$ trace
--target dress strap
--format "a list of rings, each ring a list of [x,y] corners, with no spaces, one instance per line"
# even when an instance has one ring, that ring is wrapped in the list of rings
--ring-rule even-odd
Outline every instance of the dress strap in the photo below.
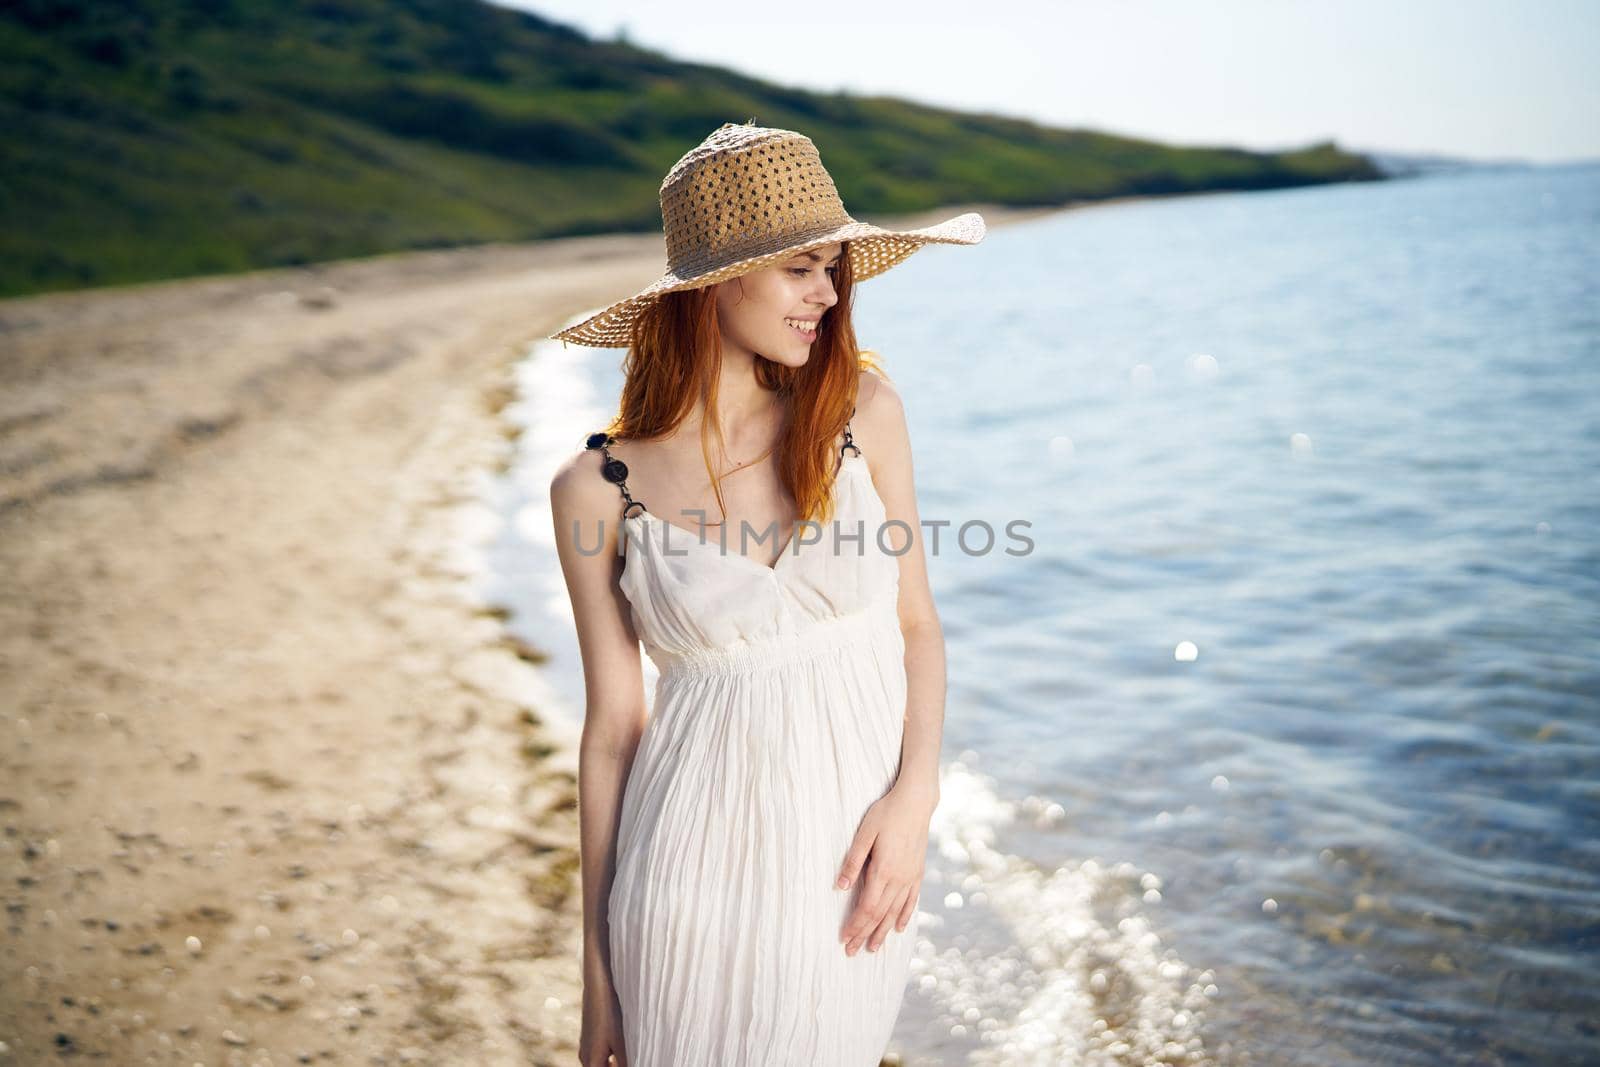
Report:
[[[844,432],[844,442],[840,450],[841,457],[843,456],[845,449],[852,449],[857,456],[861,455],[861,450],[854,444],[848,420]],[[853,407],[850,418],[853,419],[856,409]]]
[[[584,447],[589,450],[599,449],[604,456],[601,471],[603,477],[618,486],[626,503],[623,513],[624,518],[628,517],[629,511],[636,506],[642,512],[647,510],[643,503],[632,498],[626,484],[628,469],[624,462],[610,454],[608,446],[615,443],[615,437],[602,431],[590,434]]]

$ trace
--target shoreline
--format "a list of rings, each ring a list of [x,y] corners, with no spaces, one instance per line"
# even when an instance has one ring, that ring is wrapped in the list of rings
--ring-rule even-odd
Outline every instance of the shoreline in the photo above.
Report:
[[[614,235],[393,255],[296,268],[0,300],[0,564],[12,580],[0,607],[0,746],[8,938],[0,953],[0,1059],[80,1055],[130,1062],[570,1063],[577,1051],[581,930],[577,878],[576,731],[543,716],[539,656],[508,637],[501,608],[475,599],[469,553],[478,488],[507,462],[513,430],[503,415],[515,362],[574,315],[647,285],[660,272],[661,235]],[[993,228],[1098,203],[1016,211],[977,204],[875,222],[907,228],[976,208]]]

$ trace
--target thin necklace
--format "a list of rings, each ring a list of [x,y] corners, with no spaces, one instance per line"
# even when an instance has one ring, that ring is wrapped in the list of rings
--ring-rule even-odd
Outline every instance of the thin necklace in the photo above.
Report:
[[[754,465],[764,459],[774,451],[777,446],[778,441],[776,441],[755,458],[737,463],[723,472],[721,476],[725,476],[736,472],[748,466]]]
[[[775,446],[771,446],[761,454],[753,459],[734,464],[734,466],[723,472],[723,476],[736,472],[745,467],[759,462],[771,454]]]

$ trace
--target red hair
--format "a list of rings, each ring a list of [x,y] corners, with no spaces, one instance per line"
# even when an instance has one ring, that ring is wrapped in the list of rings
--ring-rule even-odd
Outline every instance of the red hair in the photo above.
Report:
[[[827,523],[833,516],[832,484],[837,456],[834,446],[856,405],[859,374],[863,368],[884,374],[872,351],[859,349],[851,320],[854,286],[846,241],[835,278],[836,304],[824,317],[806,365],[794,369],[757,355],[754,369],[759,385],[777,394],[786,408],[786,427],[776,447],[779,475],[803,518]],[[716,390],[721,368],[721,335],[713,286],[666,293],[649,305],[633,324],[631,342],[623,364],[625,378],[618,413],[605,430],[622,440],[657,438],[669,434],[692,412],[696,399],[703,400],[706,415],[701,432],[702,453],[719,508],[726,515],[719,479],[711,467],[711,436],[720,436]]]

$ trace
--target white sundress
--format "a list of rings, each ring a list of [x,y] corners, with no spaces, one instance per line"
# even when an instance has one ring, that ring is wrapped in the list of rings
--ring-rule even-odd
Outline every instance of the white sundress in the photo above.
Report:
[[[625,500],[622,590],[644,648],[659,670],[654,702],[624,788],[609,901],[610,957],[630,1067],[877,1067],[890,1039],[905,991],[918,921],[888,933],[880,949],[846,956],[840,933],[865,884],[871,860],[848,891],[834,883],[863,815],[896,782],[906,697],[903,638],[897,616],[898,560],[878,539],[886,511],[847,425],[835,480],[834,521],[799,527],[773,567],[741,554],[737,531],[727,530],[727,547],[651,514],[628,494],[625,464],[610,455],[605,433],[590,435],[588,447],[602,450],[605,477],[618,484]]]

